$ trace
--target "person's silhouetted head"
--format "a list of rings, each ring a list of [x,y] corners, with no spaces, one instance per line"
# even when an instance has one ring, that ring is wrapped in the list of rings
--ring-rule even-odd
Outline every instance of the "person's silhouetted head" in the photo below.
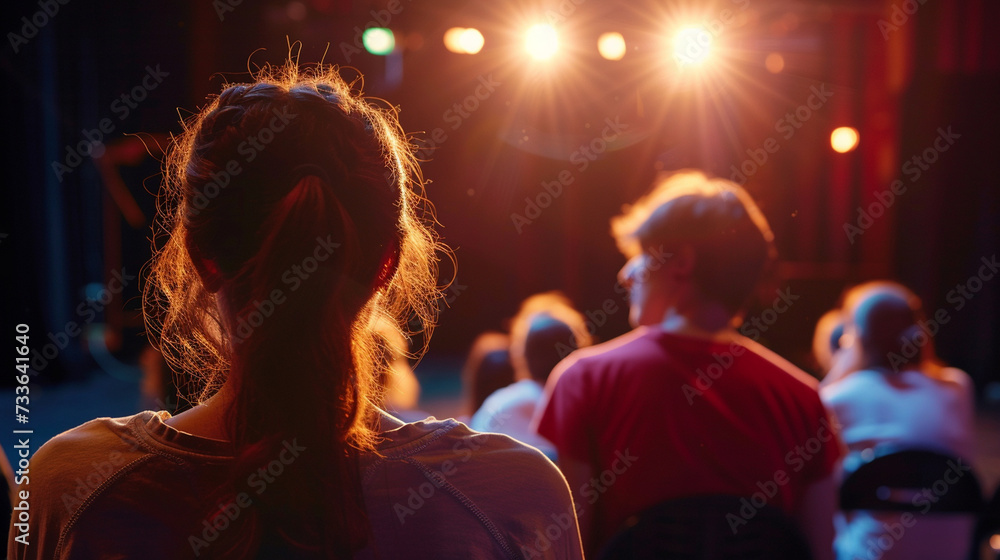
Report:
[[[620,274],[620,282],[631,290],[630,319],[636,325],[657,324],[669,309],[685,305],[685,301],[712,302],[731,317],[740,313],[775,258],[773,235],[765,218],[746,191],[731,181],[710,177],[697,170],[686,170],[667,175],[656,182],[651,192],[629,207],[612,221],[612,232],[622,253],[630,259]]]
[[[520,379],[532,379],[544,385],[553,368],[572,351],[590,345],[592,340],[584,318],[571,304],[567,298],[558,292],[549,292],[529,297],[522,303],[518,313],[515,317],[511,329],[511,351],[516,377]]]
[[[202,110],[186,121],[168,156],[160,205],[162,232],[169,236],[154,257],[144,301],[149,331],[177,371],[200,379],[199,402],[222,389],[229,398],[226,428],[237,458],[232,477],[235,492],[243,478],[277,456],[285,439],[305,448],[293,469],[259,497],[240,522],[246,528],[232,555],[247,557],[271,544],[318,547],[334,555],[349,555],[363,545],[368,531],[356,468],[357,451],[373,449],[379,394],[379,338],[373,326],[380,317],[396,325],[430,326],[436,314],[436,238],[427,224],[419,169],[393,112],[365,100],[330,67],[301,70],[291,63],[280,69],[264,69],[253,83],[229,85]]]
[[[463,384],[466,395],[466,412],[469,416],[481,408],[486,399],[494,392],[513,383],[515,378],[511,357],[509,336],[499,332],[487,332],[479,335],[473,343],[463,368],[462,375]]]
[[[849,290],[845,296],[844,309],[848,327],[854,343],[859,347],[860,367],[885,368],[895,371],[934,360],[933,345],[930,337],[920,326],[923,314],[921,301],[911,290],[897,283],[885,281],[878,281],[862,284]]]

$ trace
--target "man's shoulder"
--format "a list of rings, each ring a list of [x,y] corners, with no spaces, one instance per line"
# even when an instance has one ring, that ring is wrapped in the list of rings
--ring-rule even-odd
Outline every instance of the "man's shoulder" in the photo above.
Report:
[[[617,365],[629,363],[646,358],[650,353],[658,348],[654,333],[650,328],[640,327],[629,332],[602,343],[575,351],[566,358],[564,369],[584,370],[589,369],[598,369],[606,365]]]
[[[773,372],[780,379],[787,379],[791,387],[813,393],[818,392],[819,384],[818,380],[762,344],[741,335],[737,343],[759,358],[761,362],[755,367]]]

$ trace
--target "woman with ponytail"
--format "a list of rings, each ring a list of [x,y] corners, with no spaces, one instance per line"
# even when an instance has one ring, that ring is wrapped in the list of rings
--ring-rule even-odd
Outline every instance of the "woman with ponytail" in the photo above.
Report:
[[[823,400],[840,424],[842,439],[851,454],[863,457],[886,446],[896,449],[927,449],[957,457],[959,464],[973,465],[975,446],[973,385],[968,375],[960,369],[945,366],[935,357],[932,338],[939,328],[940,312],[929,318],[925,316],[920,299],[909,289],[895,282],[873,281],[854,287],[845,294],[843,309],[844,329],[841,348],[834,357],[835,381],[825,380],[820,392]],[[837,514],[835,546],[839,560],[876,557],[886,560],[962,560],[967,558],[976,516],[914,512],[854,510]],[[892,548],[880,548],[888,527],[904,527],[914,528],[892,536]],[[916,525],[909,524],[905,516],[915,519]]]
[[[10,558],[388,558],[580,558],[582,554],[574,509],[565,479],[538,451],[497,434],[479,434],[452,420],[404,424],[380,409],[386,366],[384,329],[420,326],[427,341],[437,307],[436,256],[439,250],[417,163],[393,113],[364,99],[331,68],[300,70],[290,62],[286,67],[262,72],[254,83],[231,85],[185,124],[168,157],[159,209],[163,243],[150,264],[143,305],[151,338],[185,382],[181,387],[198,405],[178,415],[150,411],[124,418],[100,418],[58,436],[41,448],[31,462],[31,544],[10,542]]]

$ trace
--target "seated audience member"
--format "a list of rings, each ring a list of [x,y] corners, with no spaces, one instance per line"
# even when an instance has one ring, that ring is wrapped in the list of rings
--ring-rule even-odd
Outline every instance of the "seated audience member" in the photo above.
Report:
[[[835,356],[840,349],[841,339],[844,329],[844,324],[841,309],[833,309],[825,313],[819,319],[815,328],[812,345],[812,354],[818,368],[819,379],[825,380],[832,369]]]
[[[487,397],[496,391],[514,382],[514,372],[510,352],[510,337],[506,334],[492,331],[480,334],[474,341],[462,370],[462,377],[465,411],[459,419],[467,422],[475,412],[481,408]]]
[[[628,261],[618,275],[630,296],[630,322],[637,328],[624,336],[571,354],[550,376],[536,429],[557,447],[561,467],[575,494],[585,546],[595,552],[629,517],[665,500],[696,495],[721,494],[760,498],[796,519],[818,558],[831,557],[835,500],[834,468],[842,451],[817,393],[816,380],[735,330],[737,319],[774,259],[773,235],[760,210],[745,191],[727,180],[710,178],[698,171],[681,171],[657,183],[653,190],[612,222],[612,230]]]
[[[170,234],[154,255],[143,305],[150,331],[177,371],[204,377],[204,390],[193,408],[178,415],[149,411],[123,418],[98,418],[53,438],[31,460],[29,546],[9,540],[9,559],[97,558],[162,559],[446,558],[583,557],[577,526],[570,524],[541,547],[537,530],[552,524],[552,513],[574,508],[564,477],[540,452],[502,435],[477,433],[453,420],[404,423],[379,409],[381,353],[375,318],[427,331],[437,309],[437,240],[424,202],[419,168],[394,113],[363,98],[330,67],[302,70],[292,63],[281,69],[265,68],[254,83],[229,85],[188,121],[172,147],[165,170],[159,222]],[[271,140],[250,159],[242,155],[248,138],[260,138],[264,130]]]
[[[481,407],[473,416],[469,425],[474,430],[506,434],[543,452],[553,461],[557,458],[553,445],[531,429],[531,422],[550,373],[559,361],[572,351],[590,345],[591,339],[584,319],[561,294],[553,292],[528,297],[523,303],[511,327],[511,350],[516,382],[495,392],[486,399]]]
[[[845,299],[845,348],[838,353],[837,361],[849,365],[840,379],[822,388],[821,395],[841,426],[843,440],[851,453],[888,443],[906,447],[933,449],[955,455],[970,464],[974,457],[974,401],[972,383],[964,371],[942,365],[935,357],[931,337],[920,325],[924,318],[919,299],[907,288],[892,282],[872,282],[850,289]],[[944,514],[917,514],[917,522],[901,535],[889,535],[893,545],[888,551],[877,547],[878,539],[887,535],[887,527],[899,525],[901,513],[896,512],[851,511],[838,516],[837,553],[840,560],[866,559],[874,556],[883,559],[942,560],[967,558],[973,521],[971,516]]]

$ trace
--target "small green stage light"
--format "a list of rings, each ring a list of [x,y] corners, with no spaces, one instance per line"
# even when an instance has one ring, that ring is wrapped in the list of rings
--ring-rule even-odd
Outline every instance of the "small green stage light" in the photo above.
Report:
[[[362,41],[365,48],[371,54],[384,56],[390,54],[393,50],[395,46],[395,41],[393,33],[390,29],[384,28],[369,28],[364,31],[362,37]]]

